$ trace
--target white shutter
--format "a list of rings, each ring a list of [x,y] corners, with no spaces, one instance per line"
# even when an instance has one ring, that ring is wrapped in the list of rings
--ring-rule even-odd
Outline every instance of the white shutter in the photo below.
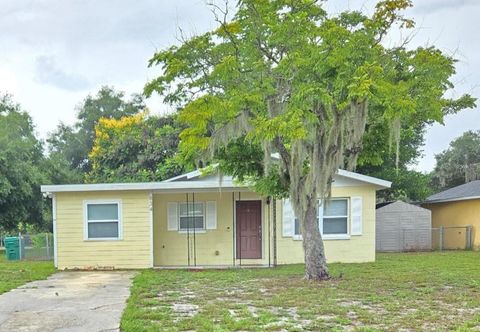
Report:
[[[362,235],[363,226],[362,223],[362,213],[363,215],[362,208],[363,202],[362,197],[351,197],[351,235]]]
[[[179,229],[178,226],[178,204],[175,202],[170,202],[167,204],[168,222],[168,231],[176,231]]]
[[[295,218],[293,208],[289,199],[284,199],[283,204],[283,213],[282,217],[283,233],[282,235],[285,237],[290,237],[293,235],[294,229],[294,220]]]
[[[323,215],[324,211],[323,204],[323,200],[319,200],[318,203],[318,212],[319,230],[322,235],[323,235]]]
[[[206,229],[216,229],[217,227],[217,218],[216,205],[216,201],[210,201],[206,202]]]

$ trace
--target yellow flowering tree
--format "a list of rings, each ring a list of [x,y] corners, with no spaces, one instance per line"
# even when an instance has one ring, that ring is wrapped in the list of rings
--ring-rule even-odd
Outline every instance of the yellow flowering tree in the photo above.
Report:
[[[93,147],[89,154],[89,158],[92,168],[86,176],[86,181],[92,183],[158,181],[181,173],[183,169],[175,159],[178,142],[179,129],[174,116],[158,117],[150,117],[147,111],[130,116],[126,116],[119,119],[109,118],[101,118],[95,128],[95,139]]]

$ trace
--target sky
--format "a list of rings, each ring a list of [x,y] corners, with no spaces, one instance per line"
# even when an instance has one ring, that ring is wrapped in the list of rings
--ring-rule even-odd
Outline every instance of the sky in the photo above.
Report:
[[[158,68],[148,68],[148,61],[155,52],[178,42],[181,29],[185,35],[193,35],[213,29],[216,25],[204,0],[121,0],[109,1],[87,0],[0,0],[0,93],[10,93],[32,117],[39,137],[44,138],[62,122],[72,125],[76,116],[76,108],[88,94],[95,94],[102,85],[112,86],[128,95],[141,92],[146,82],[159,74]],[[457,73],[453,79],[456,88],[450,92],[452,96],[459,96],[467,92],[477,97],[480,93],[480,0],[414,0],[414,8],[408,10],[405,14],[417,22],[411,46],[434,45],[458,59]],[[449,142],[467,130],[480,130],[480,107],[446,117],[444,125],[436,124],[427,130],[423,156],[414,168],[421,171],[431,171],[435,164],[434,156],[448,147]],[[375,0],[330,0],[325,5],[329,12],[336,13],[348,8],[372,11]],[[173,111],[156,96],[146,101],[151,112],[159,114]]]

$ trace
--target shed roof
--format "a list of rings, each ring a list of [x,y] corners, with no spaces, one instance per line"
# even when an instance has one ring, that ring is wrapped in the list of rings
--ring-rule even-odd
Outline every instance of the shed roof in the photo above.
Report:
[[[426,199],[426,203],[435,203],[455,201],[474,199],[480,199],[480,180],[475,180],[477,181],[472,181],[465,184],[460,185],[430,196]]]
[[[412,204],[401,201],[396,201],[389,204],[383,206],[376,209],[378,211],[382,211],[397,212],[422,212],[426,211],[430,212],[430,210],[421,207],[417,205]]]

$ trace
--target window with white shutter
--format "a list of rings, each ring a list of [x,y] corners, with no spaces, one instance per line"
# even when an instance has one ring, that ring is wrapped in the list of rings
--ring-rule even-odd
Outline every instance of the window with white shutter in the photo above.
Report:
[[[217,219],[216,202],[214,201],[209,201],[207,202],[206,203],[206,229],[211,230],[216,229],[217,227]]]
[[[167,227],[168,231],[178,231],[178,204],[175,202],[170,202],[167,204],[167,208],[168,220]]]
[[[291,237],[293,234],[294,222],[295,218],[293,208],[289,199],[284,199],[283,204],[282,211],[283,209],[282,222],[282,235],[285,237]]]
[[[362,197],[352,197],[351,200],[351,235],[362,235],[363,229],[363,224],[362,217],[363,213],[362,210],[363,202]]]

